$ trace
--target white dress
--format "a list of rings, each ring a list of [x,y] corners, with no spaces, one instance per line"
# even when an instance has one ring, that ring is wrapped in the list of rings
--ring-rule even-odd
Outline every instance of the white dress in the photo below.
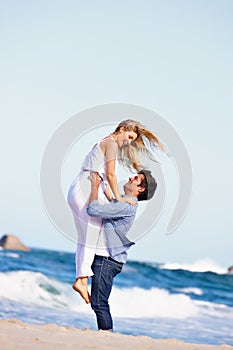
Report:
[[[88,215],[86,210],[91,190],[90,171],[98,172],[103,180],[99,189],[98,200],[107,202],[104,193],[104,188],[107,182],[105,172],[105,158],[100,146],[101,139],[90,151],[85,158],[80,172],[69,188],[68,195],[68,203],[72,210],[74,220],[78,235],[77,239],[76,262],[76,278],[79,277],[92,276],[93,272],[91,266],[94,259],[95,252],[98,241],[102,220],[99,218],[91,217]],[[113,138],[110,136],[104,139],[105,140],[109,139],[109,137]]]

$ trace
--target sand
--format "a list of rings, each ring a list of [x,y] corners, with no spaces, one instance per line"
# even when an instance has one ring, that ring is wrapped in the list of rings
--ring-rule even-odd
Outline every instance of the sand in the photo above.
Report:
[[[159,350],[221,350],[233,350],[233,347],[228,345],[220,345],[216,346],[210,345],[189,344],[175,339],[167,339],[157,340],[144,336],[133,336],[125,335],[103,331],[95,331],[87,329],[83,330],[71,327],[64,327],[53,324],[39,325],[25,323],[15,319],[8,319],[4,320],[0,320],[0,350],[41,350],[51,350],[87,349],[108,350],[106,349],[117,350],[121,349],[126,350],[150,350],[154,349]]]

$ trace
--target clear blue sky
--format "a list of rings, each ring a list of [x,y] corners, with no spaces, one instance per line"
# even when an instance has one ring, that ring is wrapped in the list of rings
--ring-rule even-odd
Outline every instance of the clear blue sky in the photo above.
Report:
[[[1,139],[1,194],[0,199],[1,209],[0,234],[9,233],[16,234],[29,246],[75,251],[75,244],[66,239],[53,227],[44,211],[40,196],[39,176],[41,160],[46,144],[56,129],[71,116],[86,108],[105,103],[120,102],[142,105],[162,115],[176,130],[185,144],[192,162],[194,180],[193,197],[188,214],[175,233],[169,236],[164,235],[167,218],[162,217],[157,226],[131,249],[130,258],[166,262],[192,262],[207,257],[226,267],[233,264],[233,217],[232,207],[233,185],[232,148],[233,82],[233,2],[212,0],[116,1],[21,1],[0,2],[1,59]]]

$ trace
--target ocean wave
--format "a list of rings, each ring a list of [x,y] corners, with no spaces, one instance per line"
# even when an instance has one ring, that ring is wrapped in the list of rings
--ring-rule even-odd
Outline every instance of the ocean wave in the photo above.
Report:
[[[78,305],[74,298],[74,294],[72,291],[71,286],[67,284],[50,278],[41,273],[37,272],[25,271],[14,271],[12,272],[0,273],[0,285],[3,286],[0,290],[0,298],[3,298],[21,303],[52,308],[67,309],[71,309],[70,305],[73,305],[74,310]]]
[[[18,258],[21,256],[17,253],[5,252],[3,249],[0,253],[1,256],[14,258]]]
[[[40,273],[27,271],[16,271],[12,272],[0,273],[0,285],[5,287],[0,289],[0,297],[18,302],[23,303],[52,308],[67,309],[84,313],[89,312],[89,308],[83,302],[79,295],[74,292],[69,284],[52,279]],[[170,294],[165,290],[157,288],[153,288],[146,290],[138,287],[130,288],[119,288],[114,286],[112,292],[110,301],[112,313],[117,317],[152,317],[159,317],[182,318],[197,315],[198,309],[193,301],[187,296],[183,294]]]
[[[168,269],[173,270],[180,269],[189,271],[194,272],[214,272],[218,274],[223,274],[228,273],[226,269],[221,267],[216,263],[210,259],[206,258],[207,259],[201,259],[191,264],[179,263],[173,262],[175,263],[168,263],[170,262],[161,265],[160,267],[163,269]]]
[[[200,291],[190,289],[177,291],[177,294],[171,294],[165,289],[156,288],[144,289],[139,287],[121,288],[114,286],[110,298],[111,311],[114,317],[131,318],[162,318],[179,319],[192,318],[204,313],[214,315],[218,315],[222,312],[230,314],[229,309],[232,313],[232,308],[202,301],[192,300],[189,295],[184,294],[184,292],[194,293],[192,292],[200,293]],[[70,284],[50,278],[41,273],[28,271],[14,271],[10,272],[0,273],[0,296],[1,300],[10,300],[23,305],[42,307],[71,311],[84,314],[92,312],[91,307],[86,305],[78,294],[73,291]]]

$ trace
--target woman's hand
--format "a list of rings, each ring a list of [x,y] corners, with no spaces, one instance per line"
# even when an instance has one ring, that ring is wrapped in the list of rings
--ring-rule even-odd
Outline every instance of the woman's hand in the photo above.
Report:
[[[125,197],[121,197],[116,200],[118,201],[123,201],[128,203],[134,206],[136,205],[135,201],[131,198]]]

